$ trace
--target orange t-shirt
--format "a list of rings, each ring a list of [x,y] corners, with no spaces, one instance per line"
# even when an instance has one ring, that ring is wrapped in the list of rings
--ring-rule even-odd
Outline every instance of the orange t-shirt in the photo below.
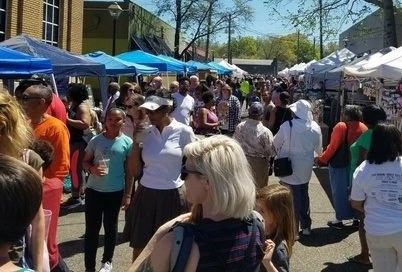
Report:
[[[341,145],[345,137],[346,129],[347,131],[347,141],[349,146],[356,141],[358,137],[368,129],[366,125],[361,122],[357,121],[351,121],[353,122],[348,122],[347,127],[345,122],[340,122],[335,125],[331,134],[330,142],[327,148],[319,158],[320,162],[327,163],[332,157]]]
[[[53,161],[47,170],[44,171],[44,176],[47,178],[58,178],[62,181],[68,175],[69,171],[70,159],[69,132],[66,126],[63,122],[56,118],[51,116],[47,116],[41,123],[37,124],[32,124],[36,138],[47,141],[51,144],[54,150],[54,156]]]

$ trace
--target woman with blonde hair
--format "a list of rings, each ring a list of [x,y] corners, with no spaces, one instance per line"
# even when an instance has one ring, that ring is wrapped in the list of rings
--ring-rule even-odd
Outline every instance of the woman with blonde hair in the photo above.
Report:
[[[153,271],[171,271],[177,265],[169,260],[176,241],[174,232],[166,232],[175,221],[186,221],[180,225],[185,225],[193,230],[193,242],[191,246],[191,250],[183,268],[175,271],[257,271],[264,256],[263,244],[265,239],[261,223],[252,213],[255,203],[256,192],[253,178],[247,160],[241,147],[235,140],[223,135],[216,135],[187,145],[184,150],[185,163],[182,167],[181,178],[185,181],[187,202],[193,203],[192,212],[178,217],[161,227],[149,243],[132,267],[130,271],[151,271],[145,269],[153,269]]]
[[[125,123],[124,123],[122,128],[122,132],[131,138],[133,137],[134,131],[136,126],[142,123],[146,123],[148,119],[146,114],[144,110],[139,108],[145,101],[145,97],[140,94],[136,93],[134,93],[134,94],[126,98],[126,99],[123,106],[125,110],[126,114],[126,118]]]
[[[24,115],[23,111],[18,103],[14,98],[4,91],[0,91],[0,154],[8,155],[26,162],[42,175],[42,159],[33,151],[28,149],[33,138],[33,133]],[[37,271],[44,271],[44,258],[45,224],[45,220],[42,205],[31,223],[32,225],[32,242],[31,251],[33,264],[31,268],[33,268]],[[12,247],[10,255],[11,259],[17,263],[25,262],[25,260],[19,251],[17,247]],[[24,245],[17,242],[16,246]]]

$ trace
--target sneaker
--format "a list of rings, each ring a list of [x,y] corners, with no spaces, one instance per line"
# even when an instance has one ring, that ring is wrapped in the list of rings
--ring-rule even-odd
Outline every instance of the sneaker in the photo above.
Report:
[[[344,228],[344,226],[342,222],[343,221],[336,220],[332,220],[334,221],[329,221],[328,220],[327,225],[330,227],[340,230]]]
[[[82,203],[79,197],[78,198],[72,197],[69,198],[69,199],[64,202],[60,205],[62,207],[60,208],[71,209],[77,207],[81,205],[82,205]]]
[[[82,206],[85,206],[85,195],[80,195],[79,200]]]
[[[99,272],[107,272],[112,271],[112,263],[108,262],[104,262],[106,263],[102,263],[101,270],[100,268]]]
[[[311,234],[311,229],[309,228],[304,228],[303,230],[302,228],[301,234],[304,236],[310,236]]]
[[[360,225],[359,220],[355,219],[354,219],[352,225],[350,226],[355,227],[359,227],[359,223]]]

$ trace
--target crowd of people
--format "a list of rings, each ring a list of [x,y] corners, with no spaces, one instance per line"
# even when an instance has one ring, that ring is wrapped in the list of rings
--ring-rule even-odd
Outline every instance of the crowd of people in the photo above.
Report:
[[[41,78],[21,80],[12,97],[8,92],[0,91],[0,194],[2,201],[0,212],[0,271],[70,271],[60,254],[56,237],[60,209],[70,210],[85,205],[84,265],[81,270],[107,272],[113,269],[135,271],[289,271],[291,254],[295,241],[314,234],[310,214],[309,184],[314,166],[329,165],[329,176],[336,219],[328,221],[328,227],[341,229],[350,223],[358,228],[362,252],[350,260],[367,266],[372,264],[375,271],[402,271],[402,134],[392,125],[386,124],[386,113],[378,106],[346,106],[341,121],[334,126],[328,145],[323,152],[323,137],[320,127],[313,117],[312,105],[308,100],[295,99],[293,91],[297,83],[269,76],[243,79],[220,79],[209,77],[202,83],[197,76],[182,77],[165,88],[161,77],[157,76],[145,84],[111,82],[108,87],[108,100],[103,109],[94,108],[84,84],[70,83],[65,97],[60,98],[53,93],[51,85]],[[125,210],[124,240],[132,250],[132,267],[123,268],[113,261],[118,231],[118,220],[121,207]],[[97,270],[96,259],[101,226],[105,231],[101,265]],[[68,176],[71,181],[71,197],[63,198],[63,184]],[[271,174],[279,178],[279,184],[268,181]],[[242,121],[242,108],[247,109],[248,117]]]

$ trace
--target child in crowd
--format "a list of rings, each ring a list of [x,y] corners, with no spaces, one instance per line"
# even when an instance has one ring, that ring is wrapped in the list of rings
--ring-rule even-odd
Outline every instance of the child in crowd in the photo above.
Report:
[[[123,201],[123,205],[128,206],[131,198],[131,193],[133,182],[131,175],[127,175],[126,166],[127,159],[131,151],[132,143],[131,138],[122,133],[122,127],[126,118],[126,114],[122,109],[116,108],[111,108],[106,112],[105,123],[105,131],[91,139],[86,148],[83,163],[84,169],[90,174],[88,180],[85,192],[86,197],[85,210],[85,220],[86,224],[85,231],[85,271],[90,272],[95,272],[96,255],[99,237],[99,233],[103,220],[103,225],[105,233],[104,238],[104,249],[101,272],[108,272],[112,270],[112,260],[117,240],[117,227],[119,211]]]
[[[0,272],[7,272],[11,271],[26,272],[34,270],[20,268],[13,264],[9,258],[8,252],[10,248],[11,244],[22,238],[25,233],[27,228],[39,210],[42,200],[42,185],[41,178],[35,170],[23,162],[6,155],[0,154],[0,197],[1,201],[0,216]]]
[[[276,271],[285,272],[289,271],[289,258],[292,252],[292,247],[295,240],[295,225],[292,195],[288,188],[279,184],[273,184],[264,187],[257,192],[257,209],[264,218],[266,239],[270,239],[265,243],[269,246],[273,242],[275,247],[272,256],[271,260],[264,258],[263,265],[268,272]]]

